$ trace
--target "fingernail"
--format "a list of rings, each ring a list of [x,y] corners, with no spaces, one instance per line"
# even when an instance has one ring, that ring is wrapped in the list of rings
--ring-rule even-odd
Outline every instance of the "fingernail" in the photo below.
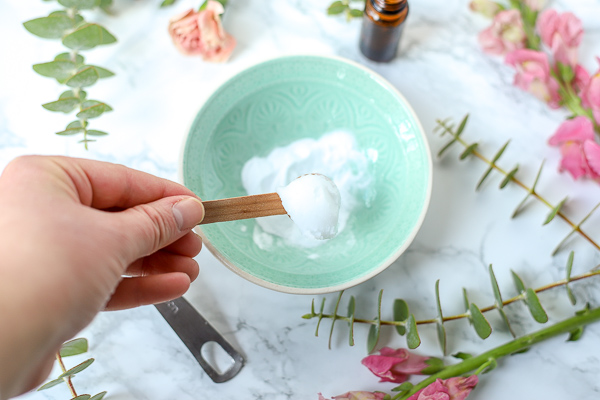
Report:
[[[173,205],[173,214],[180,231],[190,229],[199,224],[204,217],[204,207],[201,201],[193,197],[189,197],[179,201]]]

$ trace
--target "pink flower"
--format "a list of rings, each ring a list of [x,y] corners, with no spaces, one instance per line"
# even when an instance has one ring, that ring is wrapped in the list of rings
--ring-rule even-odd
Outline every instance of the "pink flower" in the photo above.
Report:
[[[524,2],[525,4],[530,10],[535,11],[540,11],[544,6],[546,2],[546,0],[525,0]]]
[[[496,14],[502,10],[501,6],[497,3],[493,1],[489,0],[472,0],[469,5],[469,6],[472,11],[480,13],[485,16],[489,18],[493,18]]]
[[[464,400],[478,383],[478,378],[476,374],[468,377],[454,377],[444,380],[438,379],[423,389],[419,391],[406,400]]]
[[[597,124],[600,125],[600,68],[592,77],[588,77],[588,81],[582,86],[581,94],[582,104],[583,106],[592,110],[594,118]],[[597,59],[600,65],[600,58]]]
[[[332,400],[383,400],[385,396],[385,393],[376,392],[356,391],[352,391],[344,394],[332,397]],[[323,397],[320,392],[318,400],[328,400]]]
[[[520,49],[525,47],[525,42],[526,36],[524,31],[521,17],[519,11],[513,9],[501,11],[495,15],[491,26],[481,32],[478,37],[481,46],[484,52],[491,54],[502,55],[515,50]]]
[[[227,60],[231,54],[236,44],[235,39],[224,30],[222,25],[220,16],[224,11],[222,4],[217,1],[210,0],[207,4],[207,6],[204,10],[197,12],[191,9],[178,16],[171,18],[168,29],[169,33],[177,49],[185,55],[200,55],[205,61],[216,62],[223,62]]]
[[[549,140],[550,146],[559,146],[563,157],[561,161],[560,170],[562,171],[566,170],[576,179],[583,177],[588,177],[596,180],[600,179],[600,145],[595,142],[594,128],[591,120],[583,116],[578,116],[572,119],[564,121],[559,127],[555,133]]]
[[[560,14],[554,10],[548,9],[540,14],[537,20],[537,28],[543,43],[547,45],[551,50],[556,61],[569,65],[573,67],[577,65],[578,56],[577,51],[582,39],[583,34],[583,30],[581,22],[574,14],[568,12]]]
[[[506,63],[515,67],[517,71],[514,80],[514,84],[523,90],[528,91],[541,100],[547,103],[552,108],[560,108],[559,84],[551,74],[547,55],[543,52],[526,49],[519,49],[507,54],[505,61]]]
[[[443,366],[441,360],[433,357],[426,357],[413,354],[404,349],[399,349],[395,350],[384,346],[380,351],[380,355],[371,355],[364,358],[362,362],[372,373],[381,378],[380,382],[390,382],[401,383],[407,380],[409,375],[416,374],[433,373],[439,371]]]

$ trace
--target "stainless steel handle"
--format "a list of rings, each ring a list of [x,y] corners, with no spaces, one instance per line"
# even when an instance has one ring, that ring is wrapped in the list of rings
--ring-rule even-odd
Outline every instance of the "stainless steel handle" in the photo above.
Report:
[[[218,331],[213,327],[209,323],[188,301],[182,297],[175,300],[156,305],[157,309],[173,329],[212,380],[217,383],[225,382],[233,378],[240,371],[244,364],[244,359]],[[232,358],[233,363],[229,369],[220,374],[202,355],[202,347],[209,342],[215,342]]]

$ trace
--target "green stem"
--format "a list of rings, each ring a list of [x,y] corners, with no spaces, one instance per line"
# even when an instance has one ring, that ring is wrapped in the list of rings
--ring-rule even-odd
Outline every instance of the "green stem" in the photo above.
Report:
[[[77,397],[77,394],[71,380],[71,376],[67,376],[63,378],[63,379],[67,385],[73,397]],[[63,373],[67,371],[64,364],[61,356],[60,353],[56,353],[56,358],[59,365]]]
[[[474,357],[465,360],[457,364],[449,366],[437,373],[425,379],[413,387],[408,392],[397,395],[392,399],[404,399],[408,397],[432,383],[437,379],[445,379],[463,375],[475,370],[481,372],[486,369],[477,370],[482,366],[489,364],[491,360],[496,360],[499,358],[526,350],[533,345],[559,335],[572,332],[577,329],[596,321],[600,320],[600,307],[587,311],[546,328],[519,338]]]

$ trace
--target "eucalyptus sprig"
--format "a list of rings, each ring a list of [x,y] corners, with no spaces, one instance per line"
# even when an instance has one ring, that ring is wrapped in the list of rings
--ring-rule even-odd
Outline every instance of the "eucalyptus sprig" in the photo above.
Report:
[[[344,13],[345,15],[348,22],[354,18],[359,18],[363,16],[363,13],[365,1],[363,0],[343,0],[339,1],[333,1],[327,9],[327,15],[339,15]],[[360,3],[358,7],[354,6],[353,7],[353,3]]]
[[[67,370],[62,359],[66,357],[82,354],[88,351],[88,341],[84,338],[78,338],[67,342],[62,345],[60,351],[55,355],[62,372],[58,377],[41,386],[37,391],[45,390],[63,383],[66,383],[72,396],[71,400],[101,400],[106,395],[106,391],[101,392],[93,396],[86,394],[78,395],[72,382],[73,377],[87,368],[94,362],[93,358],[88,359],[77,365]]]
[[[528,308],[534,320],[539,323],[545,323],[549,320],[537,294],[558,287],[564,287],[572,305],[576,305],[576,299],[570,287],[571,283],[600,275],[600,270],[595,268],[585,273],[575,276],[571,275],[574,257],[574,253],[570,252],[565,269],[565,279],[536,288],[528,287],[517,273],[512,270],[512,276],[517,294],[507,299],[502,297],[499,285],[491,264],[489,268],[490,281],[495,303],[481,308],[469,300],[467,292],[463,287],[464,313],[448,316],[443,315],[439,292],[439,279],[435,285],[435,293],[437,317],[419,320],[411,313],[407,302],[402,299],[395,299],[393,303],[393,316],[391,320],[383,320],[381,311],[382,307],[383,289],[379,293],[377,307],[377,315],[373,318],[360,318],[355,315],[356,299],[351,295],[345,316],[338,311],[344,291],[339,292],[333,313],[324,313],[326,298],[322,299],[320,309],[316,313],[314,299],[312,300],[310,313],[303,315],[304,319],[318,318],[315,334],[317,337],[322,319],[332,319],[329,340],[330,347],[335,324],[338,320],[346,322],[349,328],[349,345],[354,346],[354,323],[370,325],[367,341],[367,349],[369,353],[375,349],[380,336],[382,326],[393,326],[399,335],[406,335],[407,347],[411,349],[417,348],[421,343],[417,325],[435,324],[440,347],[444,356],[447,352],[445,323],[456,320],[467,319],[481,339],[486,339],[492,334],[492,328],[484,314],[497,309],[503,322],[512,335],[516,337],[506,313],[504,307],[512,303],[521,302]]]
[[[86,22],[80,11],[98,9],[107,10],[113,0],[57,0],[63,9],[52,12],[47,16],[26,21],[23,25],[30,32],[39,37],[49,39],[60,39],[68,51],[57,55],[52,61],[33,65],[34,71],[43,76],[53,78],[59,83],[69,88],[59,95],[58,99],[41,105],[46,109],[55,112],[62,112],[67,114],[77,110],[76,119],[68,124],[65,129],[55,133],[64,136],[82,134],[84,138],[80,141],[88,150],[88,143],[94,141],[90,136],[105,136],[106,132],[89,128],[89,121],[113,109],[104,102],[88,98],[87,93],[84,89],[91,86],[101,79],[112,77],[114,73],[105,68],[94,65],[86,64],[84,56],[79,52],[116,42],[116,38],[105,28],[99,24]]]
[[[441,132],[441,136],[448,135],[452,137],[450,141],[439,150],[438,157],[442,156],[443,153],[456,143],[461,144],[464,148],[459,157],[462,161],[471,155],[484,162],[488,166],[477,185],[476,190],[480,189],[493,170],[504,176],[498,188],[504,189],[510,182],[525,190],[527,194],[517,206],[512,214],[512,218],[516,217],[530,198],[534,198],[550,209],[542,225],[550,223],[557,216],[570,226],[571,230],[558,244],[553,250],[552,255],[556,254],[562,246],[574,233],[578,233],[582,237],[598,250],[600,250],[600,245],[587,234],[581,227],[584,222],[593,214],[600,205],[600,202],[590,210],[587,215],[577,223],[573,222],[562,210],[567,201],[567,196],[557,204],[552,204],[537,192],[536,188],[544,166],[544,162],[542,162],[532,185],[530,187],[517,177],[519,169],[519,164],[508,170],[506,170],[498,166],[497,162],[503,154],[510,142],[506,142],[495,154],[491,160],[478,151],[478,143],[467,143],[461,136],[465,129],[468,119],[468,115],[466,115],[457,126],[448,119],[435,121],[438,124],[434,130],[436,132]]]

